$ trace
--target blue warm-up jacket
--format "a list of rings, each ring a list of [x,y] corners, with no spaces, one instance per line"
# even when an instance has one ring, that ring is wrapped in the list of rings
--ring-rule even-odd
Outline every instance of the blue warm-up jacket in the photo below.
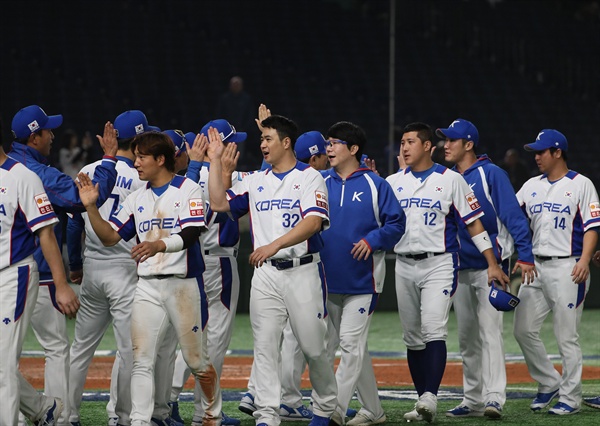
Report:
[[[480,219],[491,240],[495,255],[499,263],[509,258],[513,252],[513,240],[518,252],[518,260],[523,263],[534,264],[530,229],[528,221],[517,200],[508,175],[504,170],[497,166],[485,155],[480,155],[476,163],[464,172],[463,176],[471,188],[485,213]],[[462,221],[458,220],[459,228],[460,252],[460,269],[488,269],[488,264],[484,257],[473,243],[466,227]]]
[[[14,141],[11,150],[8,155],[23,164],[30,170],[39,176],[55,212],[60,221],[54,228],[59,248],[62,249],[63,239],[63,225],[67,223],[67,213],[76,212],[84,212],[85,208],[81,201],[76,183],[72,178],[53,167],[49,166],[46,158],[36,150],[26,145]],[[109,197],[116,181],[117,173],[115,168],[116,164],[116,158],[104,155],[102,163],[97,169],[93,180],[94,184],[99,183],[99,190],[100,194],[96,205],[100,207]],[[40,274],[40,282],[52,280],[50,269],[44,257],[40,246],[38,246],[34,254]]]
[[[385,251],[394,247],[404,233],[405,217],[390,185],[382,178],[367,168],[361,167],[345,179],[341,178],[333,168],[323,172],[328,192],[330,228],[322,232],[324,247],[321,251],[321,258],[325,268],[328,292],[335,294],[370,294],[382,292],[385,275]],[[354,244],[364,239],[373,251],[367,260],[356,261],[351,253]]]

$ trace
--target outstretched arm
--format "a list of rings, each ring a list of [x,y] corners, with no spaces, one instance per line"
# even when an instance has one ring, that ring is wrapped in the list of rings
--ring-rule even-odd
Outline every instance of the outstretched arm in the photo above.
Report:
[[[121,239],[120,235],[115,231],[109,223],[102,218],[96,205],[99,194],[98,188],[98,184],[94,185],[89,177],[83,173],[79,173],[77,183],[81,200],[86,209],[91,224],[95,232],[100,239],[104,246],[112,246],[118,243]]]
[[[230,211],[230,207],[226,197],[226,190],[222,176],[223,174],[222,169],[221,158],[223,154],[224,148],[221,138],[218,132],[215,128],[210,127],[208,131],[209,139],[208,155],[211,159],[211,164],[209,174],[208,184],[210,200],[210,206],[213,211],[222,212],[226,212]]]

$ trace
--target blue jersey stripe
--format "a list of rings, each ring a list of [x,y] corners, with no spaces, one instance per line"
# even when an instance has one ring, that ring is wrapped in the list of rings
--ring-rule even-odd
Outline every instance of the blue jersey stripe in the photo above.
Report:
[[[202,320],[201,329],[204,331],[209,319],[208,299],[204,287],[204,282],[201,275],[195,278],[196,279],[200,295],[201,322]]]
[[[231,261],[229,257],[221,257],[219,258],[221,270],[221,281],[222,285],[221,292],[221,302],[229,311],[231,307],[231,298],[233,283],[233,275],[232,270]]]
[[[31,273],[29,265],[26,265],[18,267],[17,272],[17,294],[15,310],[14,321],[16,322],[22,315],[24,311],[27,297],[28,290],[28,286],[30,279],[30,273]]]

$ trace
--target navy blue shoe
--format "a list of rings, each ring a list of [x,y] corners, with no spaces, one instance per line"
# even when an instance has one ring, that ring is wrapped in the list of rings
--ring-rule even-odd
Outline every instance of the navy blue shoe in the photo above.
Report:
[[[358,411],[351,408],[348,408],[346,412],[346,416],[352,418],[356,416]]]
[[[600,396],[593,398],[587,398],[583,400],[584,404],[589,406],[593,408],[600,408]]]
[[[54,403],[38,421],[34,422],[34,426],[43,426],[54,425],[56,420],[60,417],[63,408],[62,401],[58,398],[54,398]]]
[[[328,417],[324,417],[313,414],[313,417],[308,426],[329,426],[330,422],[330,418]]]
[[[572,407],[567,404],[560,402],[559,402],[553,406],[548,412],[549,414],[554,415],[569,415],[578,413],[581,409],[578,407]]]
[[[178,401],[174,401],[168,403],[169,406],[171,411],[170,416],[172,419],[178,422],[183,424],[184,422],[179,413]]]
[[[539,411],[549,405],[553,399],[559,395],[559,389],[551,392],[545,393],[537,393],[536,397],[529,406],[532,411]]]
[[[242,422],[238,419],[227,416],[223,411],[221,414],[222,418],[221,423],[222,426],[240,426]]]

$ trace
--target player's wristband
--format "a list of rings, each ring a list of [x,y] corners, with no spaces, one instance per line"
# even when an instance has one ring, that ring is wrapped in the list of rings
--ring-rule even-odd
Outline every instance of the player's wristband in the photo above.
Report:
[[[177,252],[182,250],[183,248],[184,242],[182,238],[177,234],[173,234],[167,238],[163,238],[162,240],[165,244],[166,248],[165,251],[166,253],[173,252]]]
[[[477,235],[471,237],[474,244],[481,253],[488,249],[491,249],[492,247],[489,235],[484,229],[484,231]]]

